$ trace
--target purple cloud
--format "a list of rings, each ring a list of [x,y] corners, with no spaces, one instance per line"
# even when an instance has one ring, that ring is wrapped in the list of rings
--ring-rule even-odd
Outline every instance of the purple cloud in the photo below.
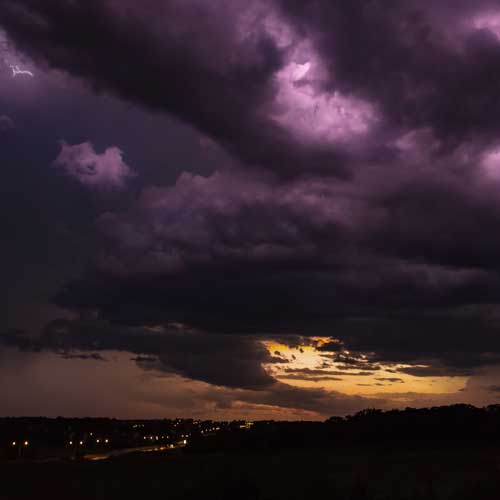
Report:
[[[361,369],[356,357],[344,357],[343,352],[365,353],[374,372],[381,363],[406,364],[400,371],[415,376],[471,375],[499,362],[500,235],[500,153],[498,137],[500,122],[500,16],[494,2],[441,1],[430,4],[409,0],[397,2],[269,0],[248,2],[153,0],[145,2],[0,0],[0,20],[15,45],[42,66],[64,71],[95,88],[146,109],[173,116],[193,128],[200,162],[223,151],[228,155],[217,169],[182,163],[173,146],[145,167],[156,173],[124,202],[92,211],[93,231],[85,234],[86,268],[57,293],[55,303],[75,314],[96,310],[115,327],[90,329],[94,343],[151,357],[155,369],[229,387],[267,390],[274,380],[260,369],[270,359],[256,345],[255,338],[322,336],[336,338],[322,349],[324,355],[345,364],[344,371]],[[74,145],[64,144],[55,164],[84,186],[99,191],[124,190],[134,174],[117,147],[98,154],[90,142]],[[190,335],[174,335],[151,347],[148,329],[174,324],[186,325]],[[174,183],[161,175],[168,164],[180,164],[185,170]],[[74,348],[85,347],[82,324],[74,322],[68,328],[78,331]],[[113,328],[136,329],[132,346]],[[237,380],[226,370],[248,372]],[[397,376],[380,378],[381,382],[397,382]],[[42,337],[49,349],[53,337]]]
[[[96,153],[92,144],[88,142],[72,146],[62,141],[60,154],[55,161],[55,166],[61,168],[70,176],[86,187],[100,191],[123,190],[127,188],[127,181],[136,175],[134,171],[123,161],[123,153],[118,147],[112,147],[108,148],[101,154]]]

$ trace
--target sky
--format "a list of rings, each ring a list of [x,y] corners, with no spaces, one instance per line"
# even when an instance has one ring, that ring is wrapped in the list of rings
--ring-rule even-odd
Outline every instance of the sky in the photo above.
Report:
[[[488,0],[348,0],[0,0],[0,276],[0,398],[2,415],[109,416],[124,418],[303,419],[317,420],[370,408],[384,409],[466,403],[480,406],[500,402],[500,75],[500,3]]]

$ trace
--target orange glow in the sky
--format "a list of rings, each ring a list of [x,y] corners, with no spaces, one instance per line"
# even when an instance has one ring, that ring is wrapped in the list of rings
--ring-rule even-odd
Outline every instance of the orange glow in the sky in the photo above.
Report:
[[[274,357],[278,352],[286,361],[282,363],[277,363],[266,365],[266,369],[279,381],[298,387],[321,388],[328,390],[341,392],[349,395],[372,396],[390,394],[402,396],[409,393],[430,394],[450,394],[458,392],[466,385],[468,377],[460,376],[433,376],[419,377],[399,371],[414,365],[396,364],[387,365],[378,363],[378,369],[369,370],[370,363],[366,355],[358,354],[359,366],[346,369],[346,365],[332,359],[332,353],[322,352],[315,348],[333,340],[328,338],[310,338],[312,345],[302,345],[298,347],[291,347],[277,342],[267,341],[263,343]],[[349,351],[344,350],[343,354],[350,355]]]

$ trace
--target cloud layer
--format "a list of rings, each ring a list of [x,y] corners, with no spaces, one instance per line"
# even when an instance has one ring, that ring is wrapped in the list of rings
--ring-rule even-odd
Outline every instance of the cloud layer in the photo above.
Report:
[[[161,175],[149,176],[136,197],[126,205],[93,213],[86,238],[86,269],[58,290],[53,302],[75,314],[99,314],[100,320],[90,324],[78,320],[51,323],[39,339],[24,348],[67,352],[111,350],[133,352],[143,366],[234,390],[255,391],[260,402],[292,398],[300,409],[327,408],[323,395],[281,385],[264,366],[277,362],[261,344],[264,339],[330,337],[317,351],[362,371],[365,358],[373,367],[392,364],[397,373],[418,377],[475,376],[499,363],[500,240],[496,228],[500,222],[500,93],[500,11],[494,2],[437,1],[427,5],[414,1],[249,1],[72,1],[0,0],[0,24],[18,49],[41,67],[69,73],[94,89],[158,113],[169,113],[198,132],[204,157],[211,158],[221,149],[228,154],[210,173],[185,168],[174,183],[160,182]],[[101,155],[84,139],[64,143],[55,164],[86,187],[98,190],[124,190],[136,172],[123,161],[124,147],[107,147]],[[312,372],[291,370],[288,380],[312,378]],[[376,384],[400,382],[400,376],[377,376]],[[329,369],[316,376],[333,380],[340,375]],[[24,346],[19,336],[13,336],[10,345]],[[164,161],[182,163],[177,156]]]

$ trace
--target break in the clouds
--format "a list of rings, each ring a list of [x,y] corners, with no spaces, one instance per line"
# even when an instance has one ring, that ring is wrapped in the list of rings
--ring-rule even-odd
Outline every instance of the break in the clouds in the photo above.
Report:
[[[65,238],[82,253],[78,266],[68,263],[51,296],[52,304],[73,318],[52,321],[40,333],[3,335],[3,343],[30,351],[55,352],[67,357],[98,356],[102,350],[132,353],[138,365],[148,373],[175,375],[216,388],[220,404],[240,390],[240,404],[266,405],[326,413],[333,410],[329,396],[344,409],[373,404],[396,405],[459,394],[472,400],[472,387],[484,398],[486,393],[473,381],[482,377],[493,387],[492,374],[500,361],[499,323],[500,179],[500,31],[500,8],[492,1],[340,1],[221,0],[73,1],[0,0],[0,25],[7,34],[9,49],[36,66],[42,82],[46,74],[72,88],[78,86],[155,114],[173,117],[192,131],[194,139],[181,151],[171,131],[144,129],[144,122],[117,120],[90,141],[90,134],[107,112],[94,108],[95,124],[74,114],[81,131],[67,137],[54,130],[53,145],[62,136],[68,141],[51,153],[48,176],[64,171],[48,188],[54,197],[74,181],[94,191],[124,191],[136,178],[134,193],[115,207],[90,206],[83,196],[64,230]],[[41,81],[16,81],[16,91],[26,98]],[[133,125],[126,141],[118,142],[111,134]],[[151,144],[166,144],[160,155],[151,155]],[[16,121],[14,109],[0,110]],[[8,161],[26,161],[26,153]],[[127,151],[137,151],[132,162]]]

